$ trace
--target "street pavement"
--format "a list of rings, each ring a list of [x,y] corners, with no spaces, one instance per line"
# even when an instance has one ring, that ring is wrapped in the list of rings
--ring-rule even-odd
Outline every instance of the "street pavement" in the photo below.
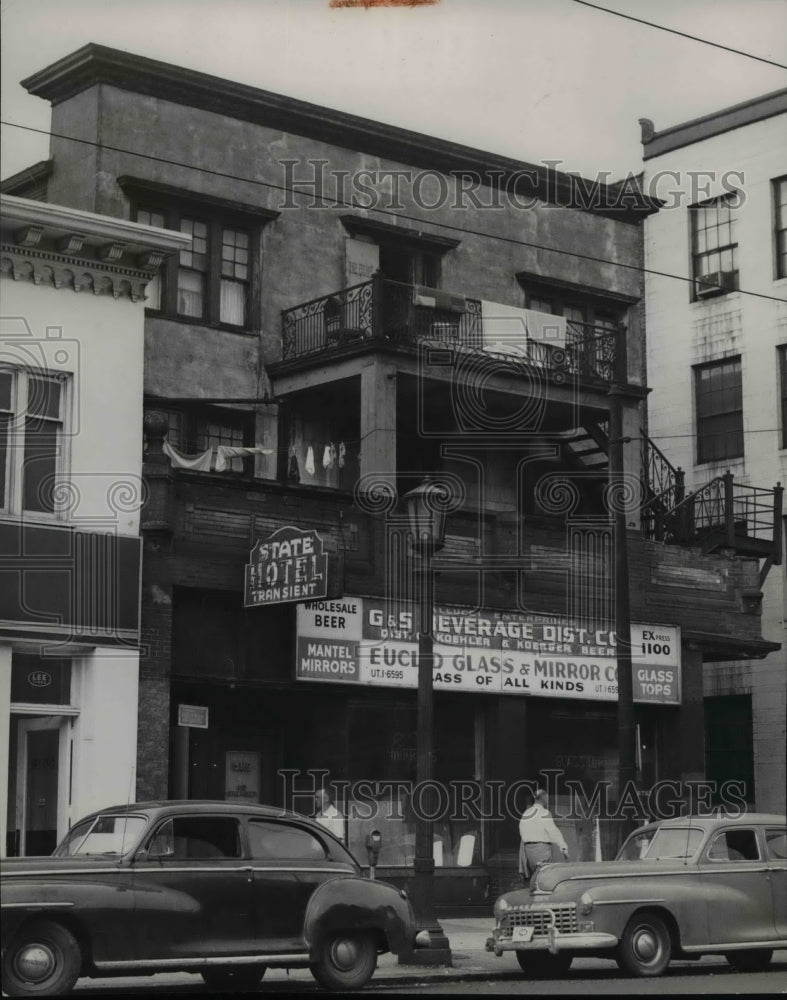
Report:
[[[380,957],[377,970],[367,990],[379,988],[393,991],[478,981],[480,992],[491,992],[480,985],[495,979],[516,979],[522,984],[525,980],[514,954],[508,953],[498,958],[484,948],[494,924],[492,916],[440,920],[451,946],[453,966],[447,967],[400,965],[396,957],[389,954]],[[80,980],[75,990],[77,994],[109,996],[131,992],[204,993],[200,978],[192,974],[170,973],[147,977],[128,977],[108,979]],[[309,969],[269,969],[263,981],[261,993],[291,992],[312,991],[316,986]],[[574,986],[580,986],[583,974],[597,977],[600,971],[620,975],[613,961],[593,958],[576,958],[567,977]],[[721,955],[690,962],[672,962],[669,975],[692,971],[695,976],[702,970],[714,975],[732,972]],[[787,949],[774,953],[771,973],[767,973],[761,992],[787,993]],[[742,986],[746,977],[735,974]],[[560,984],[554,983],[557,988],[548,992],[560,993]],[[627,980],[632,986],[638,981]],[[588,993],[597,991],[589,987]]]

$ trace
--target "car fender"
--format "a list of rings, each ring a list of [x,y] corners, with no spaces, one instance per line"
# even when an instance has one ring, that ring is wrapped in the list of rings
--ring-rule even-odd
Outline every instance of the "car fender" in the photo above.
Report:
[[[582,894],[589,894],[594,902],[590,916],[596,930],[613,934],[620,938],[628,921],[637,911],[648,910],[660,912],[673,922],[680,945],[700,945],[708,942],[707,908],[700,893],[696,868],[674,868],[670,866],[653,866],[649,871],[626,875],[619,878],[573,878],[568,882],[562,882],[556,892],[542,898],[546,906],[552,901],[579,901]]]
[[[337,931],[364,930],[375,932],[381,950],[398,954],[412,949],[415,932],[415,923],[412,908],[405,894],[388,884],[354,877],[350,878],[339,877],[322,883],[312,895],[307,908],[304,921],[304,936],[312,958],[316,960],[322,944],[328,935]]]
[[[22,926],[30,920],[49,919],[65,925],[76,934],[87,957],[100,957],[104,946],[104,914],[118,909],[120,896],[131,898],[131,875],[127,870],[105,867],[87,872],[68,870],[62,866],[62,870],[54,872],[20,872],[2,877],[2,904],[0,910],[0,930],[5,948]]]

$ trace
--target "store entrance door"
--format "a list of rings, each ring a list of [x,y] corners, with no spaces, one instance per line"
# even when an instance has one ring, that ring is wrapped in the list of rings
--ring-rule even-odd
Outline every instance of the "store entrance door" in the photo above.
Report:
[[[59,715],[18,720],[16,747],[16,790],[14,816],[9,816],[9,829],[16,829],[15,845],[20,856],[50,855],[57,844],[58,796],[59,792],[61,728],[64,720]]]

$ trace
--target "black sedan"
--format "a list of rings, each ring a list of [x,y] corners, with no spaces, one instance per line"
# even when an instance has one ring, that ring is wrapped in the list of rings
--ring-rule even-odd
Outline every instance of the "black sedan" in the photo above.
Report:
[[[415,933],[413,913],[405,894],[387,884],[364,879],[352,854],[324,828],[299,815],[268,807],[212,802],[147,802],[102,810],[75,824],[51,857],[4,860],[2,871],[2,989],[11,996],[64,995],[80,977],[179,971],[199,972],[211,988],[251,988],[260,982],[267,967],[309,967],[318,983],[330,990],[360,989],[373,976],[378,954],[389,951],[399,954],[412,950]]]

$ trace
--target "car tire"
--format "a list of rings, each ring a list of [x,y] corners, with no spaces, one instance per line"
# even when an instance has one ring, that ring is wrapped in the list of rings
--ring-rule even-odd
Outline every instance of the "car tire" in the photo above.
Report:
[[[667,968],[671,959],[672,943],[669,930],[663,919],[655,913],[643,912],[633,916],[626,926],[617,949],[616,960],[620,969],[629,975],[637,977],[652,977],[661,975]]]
[[[2,991],[9,996],[61,996],[70,992],[79,976],[82,964],[82,954],[79,944],[71,932],[58,923],[41,920],[23,927],[17,934],[5,952],[2,965]]]
[[[206,985],[213,990],[220,991],[244,991],[253,989],[260,985],[266,971],[266,965],[247,965],[243,966],[218,966],[203,970],[200,974]]]
[[[740,972],[751,972],[762,971],[767,968],[771,961],[773,953],[773,949],[749,949],[725,953],[725,959],[734,970]]]
[[[532,978],[555,978],[565,975],[572,964],[573,956],[562,953],[554,955],[548,952],[540,951],[532,951],[516,950],[517,960],[522,971]]]
[[[320,948],[318,961],[309,966],[317,983],[327,990],[336,991],[360,989],[368,983],[374,973],[377,962],[377,949],[373,938],[368,934],[356,932],[343,932],[332,934],[324,940]]]

